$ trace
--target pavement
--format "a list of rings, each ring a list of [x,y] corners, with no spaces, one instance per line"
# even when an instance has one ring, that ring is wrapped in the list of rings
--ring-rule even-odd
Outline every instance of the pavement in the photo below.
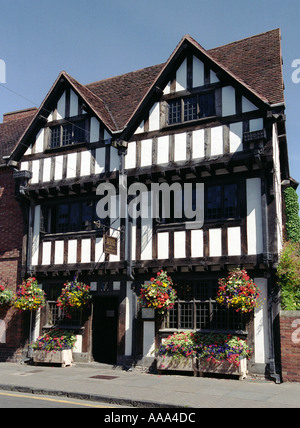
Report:
[[[137,369],[126,371],[121,368],[99,363],[77,363],[69,367],[42,365],[36,366],[27,364],[11,363],[0,363],[0,390],[6,390],[48,395],[63,396],[88,400],[99,401],[109,404],[116,404],[144,408],[287,408],[300,408],[300,383],[286,383],[276,384],[272,381],[253,379],[249,377],[243,380],[203,377],[195,377],[187,375],[167,374],[150,374]]]

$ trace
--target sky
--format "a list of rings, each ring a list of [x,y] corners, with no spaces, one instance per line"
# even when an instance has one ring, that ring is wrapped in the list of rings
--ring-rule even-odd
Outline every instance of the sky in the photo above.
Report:
[[[212,48],[277,28],[281,29],[287,127],[287,136],[290,164],[290,175],[300,183],[300,152],[298,138],[300,134],[300,82],[296,83],[300,78],[300,0],[294,0],[174,0],[4,0],[0,0],[0,83],[0,123],[4,113],[40,105],[60,72],[65,70],[82,84],[88,83],[165,62],[169,57],[183,36],[188,33],[206,49]],[[2,78],[5,63],[5,79]]]

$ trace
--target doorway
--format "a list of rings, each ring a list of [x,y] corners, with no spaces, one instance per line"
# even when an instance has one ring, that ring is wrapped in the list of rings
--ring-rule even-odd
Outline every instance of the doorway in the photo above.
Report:
[[[118,297],[95,297],[93,301],[93,312],[92,335],[92,353],[95,361],[104,363],[113,364],[117,362],[118,313]]]

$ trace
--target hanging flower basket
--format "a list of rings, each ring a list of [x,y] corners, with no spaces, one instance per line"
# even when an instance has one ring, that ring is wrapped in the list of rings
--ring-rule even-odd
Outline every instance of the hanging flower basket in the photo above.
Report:
[[[90,286],[87,285],[81,282],[78,282],[77,278],[73,278],[75,280],[67,282],[62,290],[61,294],[57,300],[57,306],[63,309],[63,311],[67,314],[80,310],[87,306],[90,302],[91,298],[90,290]]]
[[[13,298],[13,292],[2,285],[0,285],[0,307],[3,306],[10,306],[12,302]]]
[[[163,314],[167,310],[172,309],[176,300],[177,296],[176,291],[172,288],[173,283],[171,279],[165,271],[161,270],[162,271],[158,272],[156,278],[151,278],[151,283],[142,285],[140,296],[140,300],[143,308],[152,308],[156,309],[158,313]]]
[[[35,277],[30,277],[26,280],[23,280],[21,285],[18,285],[17,291],[13,298],[12,302],[14,307],[21,310],[26,311],[33,311],[38,309],[44,307],[46,303],[45,298],[45,294],[43,290],[39,288],[38,283]]]
[[[228,278],[223,278],[219,280],[219,287],[216,299],[217,302],[227,308],[232,308],[236,310],[236,312],[241,312],[248,313],[253,311],[255,307],[257,307],[260,291],[258,287],[248,275],[245,269],[235,269],[229,273]]]

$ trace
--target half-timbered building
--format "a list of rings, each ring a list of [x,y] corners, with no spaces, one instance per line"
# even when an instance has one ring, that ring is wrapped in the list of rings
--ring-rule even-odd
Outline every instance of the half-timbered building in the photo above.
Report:
[[[48,328],[63,321],[55,302],[64,283],[75,275],[90,285],[93,296],[91,311],[68,321],[78,336],[75,351],[76,359],[128,364],[139,362],[150,366],[154,358],[153,351],[161,338],[178,329],[237,332],[247,338],[254,350],[249,369],[254,373],[265,373],[266,368],[275,373],[275,331],[276,305],[273,301],[274,274],[282,242],[282,182],[288,183],[289,177],[285,125],[280,30],[265,33],[207,51],[188,35],[183,38],[165,63],[86,85],[81,84],[63,70],[60,74],[12,152],[10,163],[19,163],[15,173],[19,194],[28,208],[28,231],[23,260],[23,276],[35,274],[47,295],[47,308],[41,312],[35,329]],[[256,310],[254,318],[245,319],[235,312],[224,311],[216,303],[217,280],[238,265],[245,267],[260,288],[264,304]],[[118,210],[108,218],[99,219],[97,208],[100,199],[99,184],[111,184],[118,190],[114,197],[117,207],[121,206],[121,188],[126,195],[126,206],[135,199],[125,191],[138,183],[144,185],[143,198],[136,198],[136,207],[144,203],[150,213],[159,201],[153,197],[153,184],[166,184],[170,190],[170,213],[159,208],[155,216],[123,216]],[[138,300],[140,285],[151,278],[159,269],[167,270],[178,289],[178,302],[161,323],[154,319],[142,320]],[[192,200],[200,206],[201,219],[177,215],[176,206],[184,207],[186,182],[192,185]],[[116,254],[107,254],[103,248],[104,234],[118,238]]]

